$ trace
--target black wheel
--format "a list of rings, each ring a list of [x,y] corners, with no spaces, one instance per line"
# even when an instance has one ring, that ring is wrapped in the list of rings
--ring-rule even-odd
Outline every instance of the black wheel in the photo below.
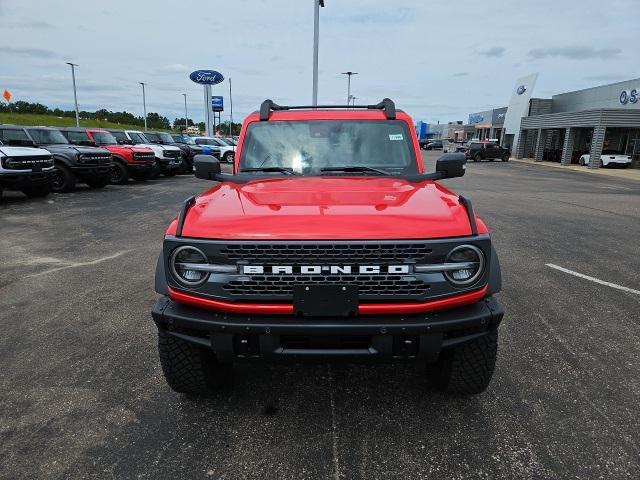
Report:
[[[161,365],[167,383],[176,392],[198,396],[209,395],[215,392],[228,380],[232,366],[220,364],[211,350],[195,346],[171,335],[164,331],[158,331],[158,346]]]
[[[111,175],[106,175],[108,176],[104,176],[93,178],[86,180],[87,185],[91,188],[94,189],[98,189],[103,188],[110,183],[111,179]]]
[[[110,183],[118,185],[122,185],[127,184],[130,176],[128,169],[125,164],[119,161],[114,160],[111,167],[110,174]]]
[[[478,153],[474,157],[474,162],[478,162],[482,160],[482,155]]]
[[[178,171],[178,169],[174,168],[163,172],[163,175],[169,177],[173,177],[177,175]]]
[[[510,155],[507,153],[503,155],[502,160],[504,162],[508,162],[510,158]]]
[[[439,389],[448,393],[463,395],[471,395],[483,392],[488,386],[493,375],[497,354],[498,331],[494,329],[484,336],[463,345],[442,351],[438,360],[435,364],[429,366],[429,376]]]
[[[235,156],[234,152],[226,152],[223,157],[223,161],[227,163],[233,163],[234,161]]]
[[[151,173],[149,178],[152,179],[158,179],[162,172],[158,160],[156,160],[151,171]]]
[[[28,187],[21,190],[26,196],[33,198],[39,198],[46,197],[51,191],[51,186],[48,182],[46,184]]]
[[[151,169],[148,170],[142,173],[136,172],[137,173],[132,173],[131,176],[134,180],[140,182],[148,180],[151,177],[152,171]]]
[[[75,190],[76,179],[70,169],[64,165],[56,165],[56,166],[52,174],[52,187],[51,191],[56,193],[69,192]]]

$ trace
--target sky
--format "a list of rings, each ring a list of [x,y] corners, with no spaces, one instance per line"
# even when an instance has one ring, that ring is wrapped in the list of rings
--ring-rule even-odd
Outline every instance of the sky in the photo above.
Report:
[[[0,91],[7,88],[17,100],[39,102],[53,108],[74,109],[69,61],[80,64],[76,71],[79,107],[85,110],[105,109],[142,115],[141,81],[147,83],[147,108],[171,119],[184,116],[184,92],[188,95],[189,117],[201,122],[204,116],[202,87],[189,81],[188,74],[195,69],[213,69],[232,79],[235,122],[258,108],[261,101],[268,97],[281,104],[310,104],[312,91],[313,0],[100,0],[0,0]],[[357,103],[375,103],[387,96],[416,120],[437,123],[467,119],[469,113],[507,106],[516,78],[535,72],[541,73],[533,96],[547,98],[554,94],[640,77],[638,66],[639,25],[637,21],[638,0],[475,0],[326,0],[320,19],[319,104],[345,104],[348,84],[342,72],[350,70],[360,73],[352,78],[352,91]],[[228,120],[228,81],[213,88],[226,99],[222,120]]]

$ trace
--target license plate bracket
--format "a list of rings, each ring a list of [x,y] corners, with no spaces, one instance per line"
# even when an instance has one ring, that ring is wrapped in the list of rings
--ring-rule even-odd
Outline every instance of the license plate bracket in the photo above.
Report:
[[[357,315],[359,301],[357,285],[322,285],[295,285],[293,289],[293,298],[294,314],[306,317],[325,317],[334,316],[345,317]]]

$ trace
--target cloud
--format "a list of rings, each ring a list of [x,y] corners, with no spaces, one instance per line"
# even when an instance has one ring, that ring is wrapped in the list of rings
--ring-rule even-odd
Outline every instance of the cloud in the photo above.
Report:
[[[23,56],[33,58],[52,58],[58,55],[54,52],[49,50],[36,48],[18,48],[10,47],[4,46],[6,47],[2,47],[2,53],[12,55],[19,56]]]
[[[454,74],[453,73],[452,77],[464,77],[469,75],[469,73],[467,72],[459,72]]]
[[[565,47],[554,47],[533,49],[529,51],[529,56],[538,59],[553,57],[557,57],[575,60],[581,60],[598,59],[607,60],[617,56],[622,52],[619,48],[606,48],[596,49],[592,47],[580,46],[567,46]]]
[[[487,57],[496,57],[494,58],[502,57],[506,51],[507,50],[503,47],[495,46],[488,49],[479,52],[479,54],[483,55]]]
[[[177,63],[175,64],[171,64],[160,67],[161,72],[172,73],[183,73],[192,71],[192,69],[184,64]]]

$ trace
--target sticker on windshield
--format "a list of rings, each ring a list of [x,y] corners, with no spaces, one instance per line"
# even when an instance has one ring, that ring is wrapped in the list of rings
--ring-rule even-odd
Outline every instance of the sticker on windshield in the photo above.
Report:
[[[403,134],[389,134],[389,140],[394,141],[402,141],[403,139]]]

